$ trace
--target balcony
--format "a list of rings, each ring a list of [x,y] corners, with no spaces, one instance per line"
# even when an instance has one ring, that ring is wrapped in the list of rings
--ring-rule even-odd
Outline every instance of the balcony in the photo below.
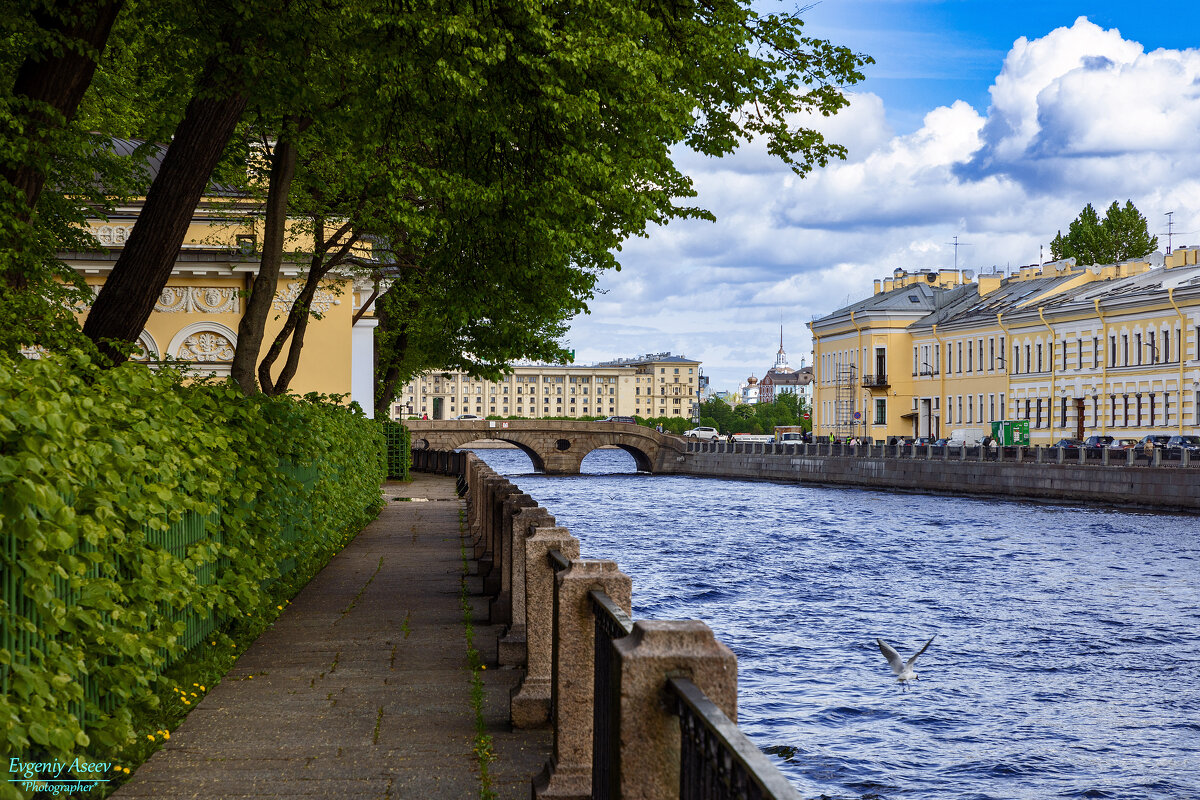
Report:
[[[870,389],[888,389],[890,385],[886,374],[879,374],[875,375],[864,375],[862,378],[862,387]]]

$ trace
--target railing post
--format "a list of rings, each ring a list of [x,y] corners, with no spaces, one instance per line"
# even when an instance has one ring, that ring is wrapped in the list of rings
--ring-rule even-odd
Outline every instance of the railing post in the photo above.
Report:
[[[1059,465],[1065,463],[1065,452],[1066,448],[1058,447],[1056,450],[1056,461]]]
[[[1106,446],[1102,447],[1101,457],[1102,465],[1107,466],[1109,465],[1110,455],[1110,448]]]
[[[525,543],[525,600],[526,666],[525,675],[510,697],[510,714],[514,727],[524,729],[545,726],[550,720],[553,657],[555,573],[549,562],[548,553],[556,551],[569,560],[579,559],[580,542],[565,527],[534,527]]]
[[[1039,445],[1035,447],[1036,453],[1036,463],[1040,464],[1044,463],[1044,452],[1045,448]]]
[[[1156,447],[1153,451],[1152,462],[1153,467],[1160,467],[1162,463],[1162,452],[1163,452],[1161,448]]]
[[[703,621],[638,621],[629,635],[614,641],[617,681],[613,694],[619,703],[615,735],[620,745],[613,782],[619,797],[643,800],[675,800],[679,799],[681,742],[678,718],[662,701],[669,677],[686,676],[733,722],[737,719],[737,658],[730,649],[715,639],[712,631]]]
[[[631,579],[619,570],[615,561],[577,560],[556,576],[557,614],[555,621],[554,659],[557,669],[553,681],[554,748],[552,757],[544,769],[533,781],[534,797],[575,798],[583,799],[591,796],[594,697],[595,625],[589,594],[594,588],[603,591],[628,614],[631,608]]]
[[[1125,451],[1126,453],[1126,466],[1133,466],[1135,462],[1136,458],[1136,449],[1130,448]]]
[[[511,574],[509,626],[503,637],[498,640],[497,662],[503,666],[519,666],[525,664],[527,655],[526,581],[527,566],[526,559],[526,542],[533,529],[539,527],[554,527],[555,520],[546,509],[539,506],[521,508],[511,521],[512,533]]]
[[[515,570],[514,557],[516,530],[514,523],[515,516],[525,509],[536,507],[537,503],[526,493],[510,495],[503,500],[500,539],[498,546],[501,554],[500,561],[500,581],[499,592],[489,605],[489,621],[493,624],[511,625],[513,621],[512,607],[513,579]]]

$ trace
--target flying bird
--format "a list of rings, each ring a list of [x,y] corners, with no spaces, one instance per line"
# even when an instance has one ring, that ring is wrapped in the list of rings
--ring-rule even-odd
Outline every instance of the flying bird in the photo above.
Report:
[[[907,681],[919,679],[913,668],[915,663],[919,656],[924,653],[936,637],[931,637],[919,651],[906,661],[903,661],[900,655],[896,650],[881,639],[876,640],[880,650],[897,676],[900,684],[907,689]]]

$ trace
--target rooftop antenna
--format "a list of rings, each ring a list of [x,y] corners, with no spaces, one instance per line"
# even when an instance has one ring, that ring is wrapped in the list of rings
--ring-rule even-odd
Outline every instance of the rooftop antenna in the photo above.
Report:
[[[1168,219],[1168,230],[1167,235],[1168,239],[1167,254],[1169,255],[1172,251],[1172,239],[1173,217],[1173,212],[1165,212]]]
[[[954,268],[957,272],[958,266],[958,247],[973,246],[968,243],[962,243],[958,241],[958,235],[954,235],[954,242],[946,244],[954,247]]]

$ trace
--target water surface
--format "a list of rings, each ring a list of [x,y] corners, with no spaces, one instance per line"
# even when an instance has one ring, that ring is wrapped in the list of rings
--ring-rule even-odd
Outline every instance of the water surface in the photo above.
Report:
[[[632,458],[620,451],[596,450],[584,461],[585,476],[556,478],[534,473],[528,458],[517,450],[484,450],[478,454],[532,496],[580,539],[583,557],[614,559],[633,580],[634,618],[704,619],[739,658],[739,723],[756,744],[771,753],[805,798],[1031,800],[1082,798],[1178,800],[1200,797],[1200,518],[1090,508],[702,478],[635,475]],[[918,662],[919,681],[903,692],[874,643],[881,636],[907,657],[935,633],[938,638]]]

